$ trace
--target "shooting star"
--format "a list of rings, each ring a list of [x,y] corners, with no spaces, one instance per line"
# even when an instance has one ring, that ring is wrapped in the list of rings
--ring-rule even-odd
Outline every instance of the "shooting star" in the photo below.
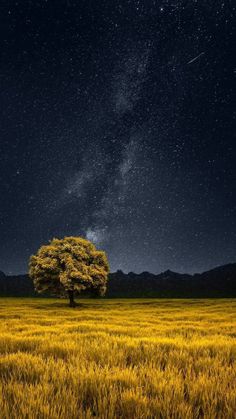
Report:
[[[201,52],[201,53],[192,59],[188,62],[187,61],[187,65],[192,63],[196,61],[198,59],[203,55],[205,54],[205,52]]]

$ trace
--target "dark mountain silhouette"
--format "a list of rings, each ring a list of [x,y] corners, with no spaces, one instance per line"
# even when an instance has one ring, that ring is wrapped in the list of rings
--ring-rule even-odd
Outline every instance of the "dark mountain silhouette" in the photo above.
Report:
[[[31,280],[27,275],[7,276],[1,272],[0,277],[0,296],[15,296],[13,297],[22,296],[35,296],[37,295],[35,291],[34,290],[33,284]]]
[[[122,271],[110,274],[109,296],[124,297],[174,297],[178,298],[197,297],[236,297],[236,264],[228,264],[200,274],[189,275],[176,273],[169,270],[157,275],[152,274],[148,272],[144,272],[140,274],[135,274],[131,272],[125,275]]]
[[[236,263],[218,267],[209,271],[193,275],[176,273],[169,270],[156,275],[148,272],[137,274],[130,272],[127,275],[120,270],[109,275],[109,281],[106,297],[126,297],[130,298],[135,297],[161,297],[172,298],[223,297],[236,297]],[[28,275],[7,276],[0,270],[0,296],[38,296],[34,290],[33,284]]]

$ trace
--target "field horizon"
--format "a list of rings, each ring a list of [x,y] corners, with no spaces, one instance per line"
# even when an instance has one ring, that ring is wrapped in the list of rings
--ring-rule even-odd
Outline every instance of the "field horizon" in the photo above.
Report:
[[[126,274],[120,270],[109,274],[107,288],[105,298],[186,298],[236,298],[236,263],[230,263],[230,264],[218,266],[208,271],[193,275],[180,273],[169,270],[156,274],[145,271],[139,274],[132,272]],[[32,279],[27,275],[8,276],[0,271],[0,297],[35,297],[39,296],[36,291]]]
[[[80,305],[74,309],[67,307],[67,300],[31,298],[0,298],[0,410],[2,419],[31,418],[64,419],[100,417],[105,418],[233,418],[236,410],[236,348],[235,299],[187,299],[142,299],[83,300]]]

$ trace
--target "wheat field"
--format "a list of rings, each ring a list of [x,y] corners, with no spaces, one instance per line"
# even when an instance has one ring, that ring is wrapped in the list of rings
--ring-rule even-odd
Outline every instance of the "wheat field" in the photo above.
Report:
[[[79,418],[182,418],[236,418],[236,300],[83,300],[80,307],[73,309],[69,308],[65,300],[45,299],[26,299],[0,298],[0,419]]]

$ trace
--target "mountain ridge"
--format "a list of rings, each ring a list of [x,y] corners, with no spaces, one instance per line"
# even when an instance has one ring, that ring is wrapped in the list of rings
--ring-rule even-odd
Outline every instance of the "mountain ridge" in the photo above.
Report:
[[[215,297],[236,298],[236,263],[232,263],[223,265],[201,273],[191,274],[180,273],[169,270],[156,274],[146,271],[137,274],[133,272],[124,273],[121,269],[109,274],[109,279],[106,297],[133,298],[144,297],[176,298]],[[0,270],[0,296],[6,296],[21,297],[39,296],[34,290],[33,284],[28,275],[23,275],[7,276]]]

